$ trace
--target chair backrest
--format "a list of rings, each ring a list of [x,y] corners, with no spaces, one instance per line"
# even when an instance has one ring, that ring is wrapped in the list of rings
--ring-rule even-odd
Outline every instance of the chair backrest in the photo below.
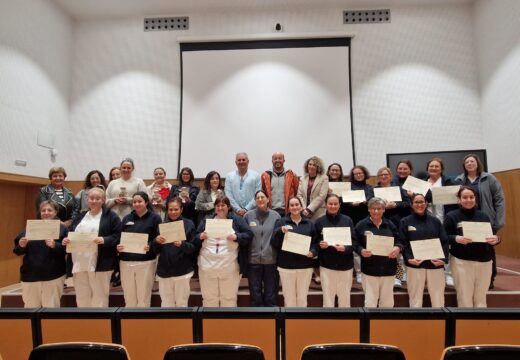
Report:
[[[370,344],[341,343],[339,344],[320,344],[307,346],[302,353],[301,360],[376,360],[405,360],[405,357],[402,351],[397,347],[388,345]]]
[[[472,345],[470,346],[455,346],[446,348],[444,351],[441,359],[448,360],[516,360],[520,359],[520,345]]]
[[[174,346],[167,350],[164,356],[164,360],[237,360],[264,360],[264,355],[262,350],[258,347],[249,345],[235,344],[207,343],[209,344],[201,343],[199,344],[191,344]]]
[[[93,359],[98,360],[128,360],[129,358],[126,348],[124,346],[117,344],[93,343],[72,342],[70,343],[58,343],[41,345],[33,349],[28,360],[89,360]]]

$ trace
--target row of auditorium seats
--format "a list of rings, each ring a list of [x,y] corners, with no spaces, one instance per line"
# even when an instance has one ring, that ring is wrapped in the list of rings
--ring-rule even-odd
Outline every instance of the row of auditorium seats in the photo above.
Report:
[[[437,360],[447,346],[489,343],[520,345],[520,308],[487,309],[432,308],[416,309],[379,309],[357,308],[346,309],[298,308],[196,308],[158,308],[138,309],[122,308],[88,309],[67,308],[55,309],[0,309],[0,353],[8,360],[27,359],[32,349],[42,344],[77,341],[116,343],[126,346],[134,360],[160,360],[169,346],[192,343],[237,343],[252,344],[263,349],[267,360],[298,360],[303,349],[308,345],[323,343],[381,343],[394,345],[402,349],[409,360]]]
[[[304,349],[301,355],[301,360],[406,360],[404,353],[397,347],[389,345],[371,344],[317,344],[308,346]],[[106,360],[130,360],[130,356],[124,346],[117,344],[89,343],[58,343],[37,346],[31,353],[28,360],[87,360],[91,359]],[[189,344],[170,347],[165,353],[163,360],[265,360],[263,350],[257,346],[238,344],[220,344]],[[440,360],[520,360],[520,346],[510,345],[475,345],[473,346],[457,346],[445,348]]]

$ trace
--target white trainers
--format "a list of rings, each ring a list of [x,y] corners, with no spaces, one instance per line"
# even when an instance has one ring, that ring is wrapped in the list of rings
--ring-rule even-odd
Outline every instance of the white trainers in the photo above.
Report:
[[[394,280],[394,287],[402,287],[402,283],[400,279],[396,278]]]
[[[454,281],[452,276],[450,275],[446,275],[445,282],[446,280],[446,285],[449,286],[454,286]]]
[[[362,276],[361,272],[357,272],[356,275],[356,281],[358,284],[362,284]]]

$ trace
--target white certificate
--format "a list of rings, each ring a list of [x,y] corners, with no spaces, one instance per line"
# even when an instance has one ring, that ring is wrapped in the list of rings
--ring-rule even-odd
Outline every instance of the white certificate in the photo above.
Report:
[[[121,239],[120,243],[124,246],[123,252],[129,253],[144,254],[147,252],[144,249],[148,242],[148,234],[125,232],[121,232]]]
[[[454,185],[450,186],[435,187],[431,188],[433,200],[433,204],[438,205],[458,204],[457,194],[460,188],[460,185]]]
[[[466,237],[472,240],[472,242],[487,242],[485,237],[493,236],[492,228],[490,222],[461,222],[463,234],[465,238]]]
[[[226,239],[228,235],[235,233],[232,227],[232,219],[206,219],[205,231],[209,238],[222,239]]]
[[[390,236],[383,236],[370,234],[366,236],[367,243],[367,247],[366,249],[372,252],[372,255],[376,255],[383,256],[387,257],[393,250],[394,246],[394,238]]]
[[[351,190],[342,193],[342,199],[344,203],[366,202],[365,190]]]
[[[343,245],[348,246],[352,245],[350,227],[327,227],[323,229],[323,240],[330,245]]]
[[[285,234],[284,239],[282,245],[282,250],[285,251],[294,253],[306,256],[310,252],[311,237],[289,231]]]
[[[411,246],[414,259],[421,260],[442,259],[446,258],[442,248],[441,243],[439,238],[434,239],[420,240],[414,241],[410,241]]]
[[[396,186],[393,186],[389,187],[382,187],[374,188],[374,196],[377,197],[381,198],[387,201],[388,202],[398,202],[402,201],[400,187]]]
[[[59,239],[60,227],[60,220],[27,220],[26,227],[26,233],[25,237],[29,240],[38,240]]]
[[[66,247],[66,253],[75,253],[79,252],[88,253],[93,253],[98,251],[98,245],[93,241],[99,234],[95,233],[69,232],[68,235],[70,242]]]
[[[424,197],[428,191],[431,187],[431,184],[428,182],[417,178],[410,175],[411,176],[408,176],[405,182],[402,187],[403,189],[412,191],[413,193],[422,194]]]
[[[165,223],[159,224],[159,230],[161,235],[166,239],[165,243],[171,243],[175,241],[182,241],[186,240],[186,236],[184,227],[184,223],[181,219],[180,221],[176,221]]]
[[[331,189],[333,193],[339,196],[341,196],[343,192],[349,191],[351,188],[351,183],[349,182],[329,182],[329,189]]]

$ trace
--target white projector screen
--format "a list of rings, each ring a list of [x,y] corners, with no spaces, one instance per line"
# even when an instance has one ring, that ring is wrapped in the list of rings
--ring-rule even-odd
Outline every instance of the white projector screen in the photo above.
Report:
[[[236,169],[234,162],[235,154],[239,152],[249,153],[250,168],[261,172],[271,167],[271,154],[279,150],[285,153],[286,166],[301,175],[305,160],[314,155],[321,157],[327,167],[331,162],[339,162],[347,172],[353,165],[355,160],[352,132],[349,53],[350,38],[332,39],[248,41],[217,43],[181,43],[182,90],[181,123],[179,155],[179,168],[188,166],[192,168],[197,178],[204,178],[209,171],[216,170],[224,177],[227,172]]]

